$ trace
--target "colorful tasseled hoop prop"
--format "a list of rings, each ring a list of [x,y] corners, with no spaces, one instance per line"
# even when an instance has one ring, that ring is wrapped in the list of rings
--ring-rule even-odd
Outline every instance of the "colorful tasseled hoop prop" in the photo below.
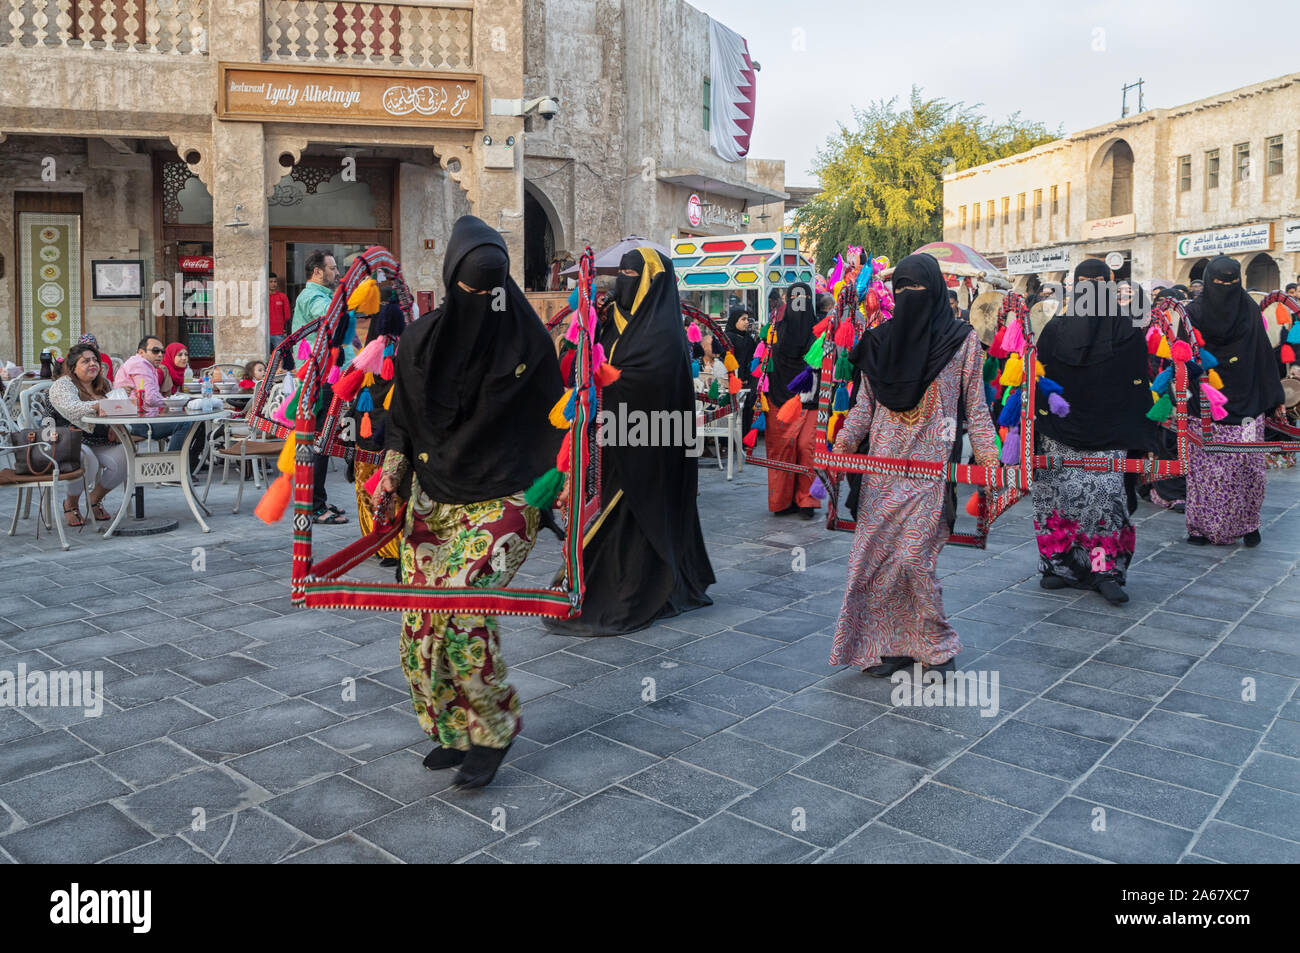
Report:
[[[259,516],[274,517],[277,506],[282,513],[288,490],[293,498],[293,553],[291,597],[294,604],[307,607],[473,614],[535,615],[569,619],[580,614],[584,588],[582,539],[600,511],[599,447],[592,422],[598,413],[598,389],[593,362],[594,310],[591,305],[594,277],[591,248],[587,248],[581,260],[576,364],[580,398],[575,400],[565,446],[563,471],[573,488],[565,509],[569,530],[563,545],[565,563],[564,584],[544,589],[432,588],[398,583],[369,582],[347,578],[346,574],[400,534],[403,514],[400,510],[392,523],[385,522],[380,511],[384,501],[377,499],[374,528],[370,534],[317,562],[312,561],[312,451],[379,464],[383,454],[358,450],[339,439],[339,422],[355,396],[368,364],[365,350],[334,380],[335,394],[328,408],[316,408],[331,351],[330,338],[360,298],[373,297],[364,281],[389,279],[405,312],[410,313],[413,300],[396,259],[383,247],[373,246],[357,256],[339,284],[325,315],[286,338],[272,353],[265,379],[250,403],[247,420],[257,430],[287,439],[280,466],[289,479],[275,481],[259,506]],[[298,363],[299,392],[287,401],[297,404],[293,430],[264,413],[269,386],[293,348],[317,331],[314,348]],[[537,482],[553,483],[553,471]],[[322,411],[318,433],[316,410]],[[392,355],[384,354],[382,369]]]

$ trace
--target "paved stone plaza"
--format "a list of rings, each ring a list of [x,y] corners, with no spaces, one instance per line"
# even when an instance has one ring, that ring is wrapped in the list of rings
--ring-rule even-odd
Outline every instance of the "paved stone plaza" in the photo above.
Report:
[[[851,536],[765,512],[764,471],[751,467],[730,484],[715,470],[701,470],[700,511],[717,577],[713,605],[627,638],[588,640],[545,635],[538,620],[501,619],[505,657],[524,700],[523,731],[492,787],[463,795],[449,789],[454,771],[426,772],[420,761],[431,745],[418,728],[397,662],[398,616],[292,609],[287,600],[290,524],[267,527],[252,517],[256,491],[233,516],[234,484],[213,488],[212,534],[200,534],[174,489],[150,492],[150,514],[179,517],[182,529],[160,537],[106,540],[73,530],[70,552],[26,521],[15,538],[0,536],[0,671],[103,670],[108,698],[102,718],[65,708],[0,708],[0,858],[20,862],[592,862],[1300,862],[1300,545],[1299,472],[1270,473],[1261,547],[1189,548],[1180,516],[1142,504],[1128,606],[1113,608],[1094,593],[1040,591],[1028,500],[998,522],[987,552],[947,547],[941,561],[945,602],[965,645],[960,668],[999,673],[1000,710],[991,718],[972,707],[893,707],[890,682],[827,666]],[[560,553],[552,536],[540,542],[517,584],[549,582]],[[333,550],[355,535],[355,512],[348,528],[318,528],[317,539]],[[331,475],[331,499],[354,511],[350,485]],[[355,701],[343,701],[345,679],[355,679]],[[6,527],[15,495],[0,495]]]

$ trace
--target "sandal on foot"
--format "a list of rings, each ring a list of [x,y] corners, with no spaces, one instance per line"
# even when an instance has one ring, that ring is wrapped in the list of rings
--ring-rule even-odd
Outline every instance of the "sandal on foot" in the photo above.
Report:
[[[1107,578],[1100,580],[1097,585],[1097,591],[1109,602],[1113,605],[1120,605],[1128,602],[1130,597],[1116,580]]]
[[[65,503],[64,510],[66,525],[73,528],[79,528],[85,526],[85,521],[76,505],[70,508]]]
[[[332,511],[328,509],[324,509],[314,514],[312,520],[314,524],[323,525],[343,525],[348,522],[347,518],[338,513]]]
[[[1187,541],[1189,544],[1201,546],[1208,545],[1210,541],[1206,537],[1194,534],[1188,534]]]
[[[467,753],[462,750],[436,746],[423,760],[424,767],[430,770],[441,770],[460,765],[465,760]]]
[[[1243,538],[1243,543],[1245,547],[1252,548],[1261,544],[1261,536],[1260,531],[1256,530],[1246,534]]]
[[[92,508],[95,520],[103,522],[111,521],[112,517],[105,509],[102,504],[95,504]]]
[[[1046,590],[1056,590],[1065,588],[1069,586],[1069,581],[1059,576],[1052,574],[1043,574],[1040,579],[1040,587]]]

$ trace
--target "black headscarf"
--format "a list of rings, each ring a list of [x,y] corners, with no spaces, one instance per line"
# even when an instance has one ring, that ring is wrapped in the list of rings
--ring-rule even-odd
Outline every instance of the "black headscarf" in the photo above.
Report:
[[[807,368],[804,358],[814,339],[813,328],[817,321],[815,313],[815,299],[813,290],[807,283],[796,283],[789,287],[783,316],[775,326],[776,339],[773,348],[772,371],[769,375],[768,399],[773,411],[777,410],[795,394],[789,390],[790,382]]]
[[[607,360],[621,372],[619,377],[601,391],[601,410],[654,422],[667,410],[680,418],[683,435],[689,420],[693,435],[695,399],[687,339],[682,323],[681,305],[672,263],[647,246],[624,254],[619,268],[637,271],[636,277],[619,275],[617,288],[618,314],[600,333]],[[620,504],[633,510],[637,523],[658,554],[668,565],[679,565],[686,548],[695,545],[699,529],[696,499],[698,481],[696,460],[687,457],[684,445],[650,445],[648,440],[633,446],[631,440],[610,442],[602,450],[604,477],[601,496],[607,504],[618,490],[624,491]],[[619,558],[631,560],[633,555],[624,552]],[[629,573],[636,571],[629,561],[626,567]]]
[[[861,371],[876,400],[891,410],[902,412],[912,409],[920,403],[932,381],[940,374],[969,335],[975,333],[970,325],[957,320],[951,308],[946,284],[936,259],[930,255],[922,253],[906,256],[895,268],[892,279],[895,305],[892,318],[877,327],[866,331],[849,357]],[[920,284],[924,290],[897,290],[908,284]]]
[[[1040,391],[1036,426],[1040,432],[1075,449],[1153,451],[1160,448],[1157,425],[1145,417],[1152,405],[1147,351],[1144,338],[1131,317],[1121,314],[1110,283],[1111,270],[1099,259],[1086,259],[1076,267],[1069,306],[1046,325],[1037,340],[1038,358],[1044,366],[1046,376],[1060,384],[1071,411],[1063,418],[1050,413]]]
[[[1211,260],[1205,268],[1202,293],[1186,307],[1192,325],[1201,333],[1206,347],[1218,362],[1215,369],[1223,381],[1227,415],[1219,423],[1237,424],[1269,412],[1286,401],[1279,378],[1277,359],[1269,343],[1259,307],[1242,287],[1240,281],[1240,264],[1230,257],[1221,255]],[[1214,279],[1232,281],[1223,285]]]
[[[447,248],[443,271],[447,294],[441,307],[412,323],[403,334],[397,357],[392,406],[384,446],[404,453],[414,468],[423,491],[440,503],[469,503],[499,498],[528,489],[534,479],[552,467],[563,435],[547,418],[563,391],[554,346],[541,321],[510,275],[506,244],[498,232],[476,217],[464,216],[456,221]],[[462,290],[457,282],[489,292],[480,296]]]
[[[748,383],[752,378],[750,367],[757,344],[750,330],[742,331],[736,326],[741,317],[749,317],[752,330],[753,318],[744,306],[734,306],[730,310],[725,332],[731,345],[738,364],[737,375],[742,381]]]

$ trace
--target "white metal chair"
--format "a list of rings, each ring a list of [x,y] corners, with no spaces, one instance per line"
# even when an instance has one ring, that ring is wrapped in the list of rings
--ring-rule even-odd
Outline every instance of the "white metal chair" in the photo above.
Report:
[[[255,487],[260,488],[263,483],[263,464],[277,459],[284,446],[284,441],[258,438],[247,424],[238,422],[227,422],[224,445],[216,450],[216,456],[223,460],[223,485],[226,479],[226,472],[232,463],[238,465],[239,485],[232,513],[238,513],[241,504],[245,481],[244,475],[247,464],[251,461],[253,465]],[[276,382],[270,391],[264,411],[268,415],[274,411],[283,400],[282,383]],[[210,465],[208,480],[204,490],[203,502],[206,503],[211,484],[212,465]]]
[[[699,435],[702,440],[713,438],[719,470],[723,469],[721,449],[721,440],[726,439],[727,453],[726,476],[728,481],[732,481],[736,466],[743,466],[743,462],[737,464],[737,447],[741,445],[742,436],[739,431],[741,424],[739,413],[731,412],[699,428]],[[736,394],[737,401],[736,406],[742,407],[748,391],[742,390]],[[697,404],[697,411],[702,410],[702,404]]]
[[[24,507],[24,495],[29,508],[31,492],[34,488],[44,496],[44,490],[49,489],[49,503],[48,522],[53,523],[63,550],[69,549],[62,518],[60,486],[79,479],[85,474],[83,468],[62,474],[56,466],[50,475],[40,476],[17,474],[15,465],[17,453],[24,452],[32,445],[52,453],[51,445],[43,442],[27,443],[20,434],[21,429],[3,402],[0,402],[0,487],[17,487],[18,495],[8,535],[15,536],[20,514]]]

